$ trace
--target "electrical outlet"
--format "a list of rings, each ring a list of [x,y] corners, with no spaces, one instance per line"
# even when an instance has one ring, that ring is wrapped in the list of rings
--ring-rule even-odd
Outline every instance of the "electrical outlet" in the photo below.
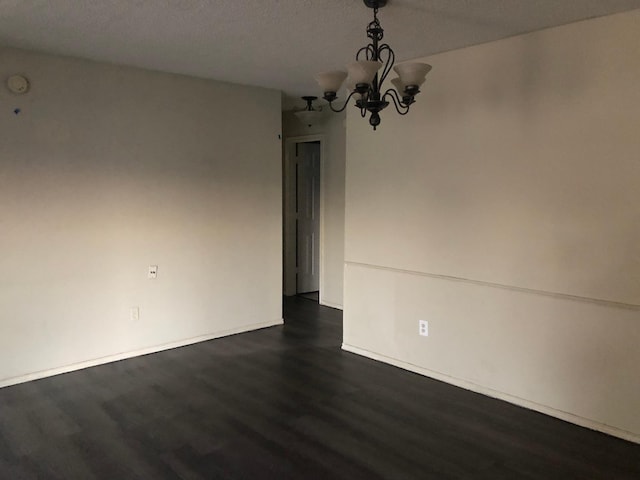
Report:
[[[428,336],[428,321],[424,320],[419,320],[419,335],[424,336]]]
[[[156,265],[150,265],[148,271],[148,279],[156,279],[157,277],[158,266]]]
[[[130,310],[130,320],[135,322],[139,320],[140,311],[139,313],[139,307],[132,307]]]

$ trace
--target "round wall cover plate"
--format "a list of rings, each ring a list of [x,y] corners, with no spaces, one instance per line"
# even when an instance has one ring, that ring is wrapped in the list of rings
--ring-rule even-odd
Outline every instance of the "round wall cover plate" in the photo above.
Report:
[[[22,94],[27,92],[29,88],[29,84],[28,80],[24,76],[18,75],[14,75],[9,77],[7,81],[7,85],[10,91],[15,93]]]

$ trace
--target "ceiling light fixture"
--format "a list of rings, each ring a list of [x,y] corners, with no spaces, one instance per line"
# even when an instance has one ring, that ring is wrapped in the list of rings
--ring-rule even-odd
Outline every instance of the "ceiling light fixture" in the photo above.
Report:
[[[363,119],[370,112],[369,122],[375,131],[381,120],[379,113],[392,102],[400,115],[406,115],[410,107],[415,101],[414,97],[420,92],[419,88],[432,66],[424,63],[405,63],[394,66],[395,54],[389,45],[381,42],[383,38],[383,30],[377,17],[378,9],[386,6],[387,0],[363,0],[365,5],[374,10],[374,20],[368,24],[366,32],[372,42],[357,51],[356,60],[348,65],[348,73],[343,71],[331,71],[318,74],[316,78],[332,111],[339,112],[344,110],[352,97],[356,96],[355,106],[359,109]],[[334,108],[333,103],[338,98],[337,93],[346,78],[350,93],[343,107],[338,109]],[[393,67],[398,77],[391,80],[395,88],[390,88],[383,92],[383,83]],[[382,73],[377,73],[382,67]]]
[[[300,97],[307,102],[306,108],[303,110],[295,111],[294,113],[299,120],[310,127],[314,124],[317,124],[320,120],[322,116],[321,107],[316,108],[312,105],[313,101],[318,98],[314,96],[304,96]]]

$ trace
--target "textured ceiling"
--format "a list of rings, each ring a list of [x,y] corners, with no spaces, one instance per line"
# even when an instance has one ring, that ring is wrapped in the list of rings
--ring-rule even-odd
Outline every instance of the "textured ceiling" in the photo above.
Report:
[[[365,28],[371,17],[371,11],[359,0],[0,0],[0,45],[66,55],[282,90],[285,94],[283,106],[304,105],[298,96],[320,93],[313,78],[315,72],[341,68],[352,59],[357,49],[366,43]],[[640,0],[391,0],[379,13],[386,40],[394,49],[400,61],[588,18],[639,8]]]

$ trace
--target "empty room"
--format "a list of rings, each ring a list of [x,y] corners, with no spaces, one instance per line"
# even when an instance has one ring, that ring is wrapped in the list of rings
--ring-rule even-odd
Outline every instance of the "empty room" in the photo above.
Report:
[[[640,469],[640,0],[108,0],[0,0],[0,479],[430,479],[575,479],[638,480]]]

